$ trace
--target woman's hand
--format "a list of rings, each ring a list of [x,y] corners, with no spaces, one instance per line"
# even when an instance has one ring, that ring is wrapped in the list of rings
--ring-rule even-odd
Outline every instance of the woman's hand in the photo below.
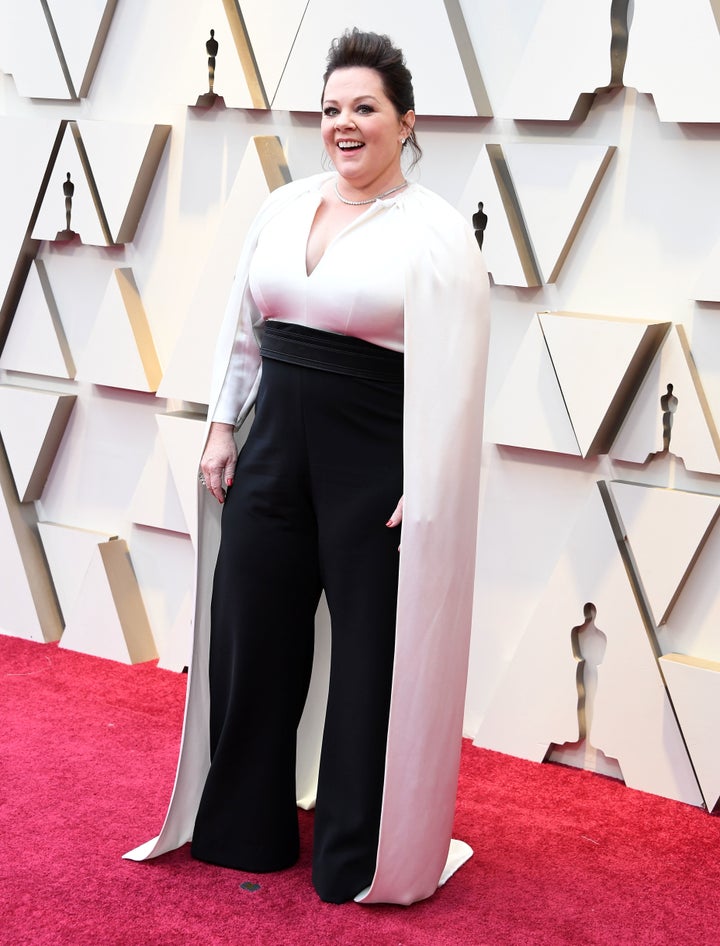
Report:
[[[394,528],[401,524],[403,516],[403,497],[401,497],[395,509],[386,524],[387,527]]]
[[[235,429],[232,424],[212,422],[209,434],[201,461],[201,481],[221,504],[225,499],[225,486],[231,486],[233,480],[238,453],[233,434]]]

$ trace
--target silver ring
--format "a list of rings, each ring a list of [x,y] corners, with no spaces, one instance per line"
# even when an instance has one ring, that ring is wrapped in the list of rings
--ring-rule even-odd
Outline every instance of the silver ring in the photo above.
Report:
[[[202,471],[198,474],[198,478],[199,482],[202,486],[207,486],[206,482],[205,477],[203,472]]]

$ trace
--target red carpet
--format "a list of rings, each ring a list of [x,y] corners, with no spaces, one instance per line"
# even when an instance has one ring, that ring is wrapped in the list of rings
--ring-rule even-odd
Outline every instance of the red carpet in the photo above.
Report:
[[[553,765],[536,765],[465,745],[456,833],[475,847],[475,857],[430,900],[407,908],[322,905],[310,885],[308,854],[311,815],[302,814],[305,854],[297,868],[275,875],[252,876],[193,862],[186,848],[144,865],[120,860],[124,851],[157,833],[171,786],[180,729],[185,678],[147,665],[130,667],[0,635],[0,942],[5,946],[292,946],[375,946],[536,946],[625,946],[718,946],[720,939],[720,819],[703,811],[630,790],[610,779]]]

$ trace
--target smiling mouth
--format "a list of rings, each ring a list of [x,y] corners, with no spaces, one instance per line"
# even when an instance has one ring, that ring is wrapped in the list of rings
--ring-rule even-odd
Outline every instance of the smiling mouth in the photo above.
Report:
[[[337,146],[341,151],[346,152],[357,151],[364,147],[364,143],[360,142],[352,141],[337,141]]]

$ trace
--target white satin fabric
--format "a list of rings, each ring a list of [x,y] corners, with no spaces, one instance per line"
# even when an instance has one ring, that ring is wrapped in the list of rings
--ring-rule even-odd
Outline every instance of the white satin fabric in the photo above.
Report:
[[[309,191],[267,224],[260,235],[250,268],[250,290],[264,319],[285,320],[322,330],[356,337],[386,348],[403,351],[404,273],[398,262],[398,247],[401,243],[403,221],[396,200],[376,201],[332,239],[311,273],[307,273],[306,252],[310,229],[320,203],[319,191]]]
[[[356,900],[407,904],[426,898],[473,853],[467,845],[451,840],[460,753],[473,592],[483,408],[489,325],[489,291],[486,271],[471,228],[448,203],[421,186],[415,184],[393,203],[393,220],[397,219],[396,244],[388,264],[404,274],[405,320],[404,509],[393,686],[388,733],[385,780],[376,871],[371,885]],[[140,861],[188,842],[209,764],[208,613],[213,566],[219,535],[219,506],[201,490],[195,636],[182,743],[174,791],[160,836],[124,856]],[[328,180],[326,174],[285,185],[270,195],[247,237],[220,335],[208,417],[215,417],[220,391],[239,427],[254,403],[260,374],[257,340],[253,326],[259,317],[248,286],[252,256],[263,229]],[[312,755],[318,734],[303,726],[298,759]],[[318,720],[317,707],[309,706],[306,712]]]

